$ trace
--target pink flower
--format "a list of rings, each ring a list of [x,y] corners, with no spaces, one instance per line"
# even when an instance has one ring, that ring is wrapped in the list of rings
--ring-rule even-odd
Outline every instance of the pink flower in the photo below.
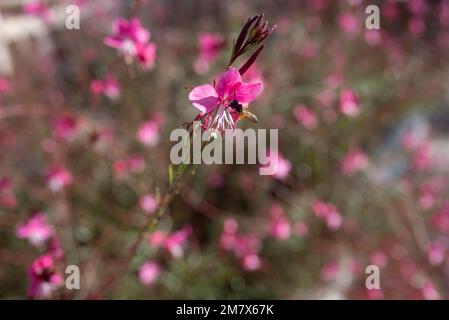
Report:
[[[162,247],[166,250],[175,258],[183,256],[185,243],[186,243],[188,238],[192,232],[192,227],[189,225],[185,225],[183,228],[171,234],[167,234],[161,231],[155,232],[151,235],[149,240],[151,245],[157,247]]]
[[[129,21],[121,17],[113,21],[113,33],[110,37],[105,37],[104,42],[107,45],[118,50],[122,54],[124,55],[127,63],[131,63],[131,59],[136,58],[140,65],[145,69],[151,68],[154,64],[156,57],[156,47],[153,43],[149,42],[151,35],[149,31],[142,26],[140,20],[135,17],[129,20]]]
[[[214,128],[219,130],[230,129],[234,129],[237,121],[239,120],[239,114],[230,105],[231,101],[235,100],[241,105],[246,106],[256,98],[261,91],[262,86],[261,82],[251,83],[244,83],[238,70],[231,67],[221,75],[215,85],[206,84],[195,87],[189,94],[189,99],[196,108],[200,111],[203,116],[203,124],[210,128]],[[211,113],[218,108],[215,118],[210,121]]]
[[[31,266],[28,271],[28,276],[30,282],[28,288],[28,294],[30,298],[34,298],[39,297],[47,298],[51,296],[52,292],[62,286],[63,280],[62,275],[55,270],[54,260],[51,255],[43,255],[34,260]]]
[[[422,142],[414,151],[414,153],[411,160],[411,165],[414,170],[419,171],[429,168],[432,163],[432,159],[431,155],[430,146],[427,142]]]
[[[261,261],[260,257],[256,254],[247,254],[249,255],[244,256],[242,260],[242,266],[244,270],[249,271],[255,271],[261,268]]]
[[[337,276],[340,270],[340,265],[339,261],[332,261],[328,263],[321,269],[320,275],[321,279],[325,281],[330,281],[334,280]]]
[[[0,79],[0,93],[6,93],[10,91],[11,90],[11,86],[9,82],[8,81],[8,80],[1,78]]]
[[[160,265],[156,262],[152,261],[146,261],[139,269],[139,278],[141,283],[145,285],[150,285],[154,283],[160,275],[161,273],[161,269]]]
[[[53,234],[53,229],[51,225],[47,223],[47,217],[43,212],[38,212],[29,219],[25,224],[21,224],[17,225],[16,230],[16,237],[23,239],[27,239],[32,245],[36,246],[40,246],[50,238]]]
[[[362,151],[358,149],[354,149],[345,155],[345,156],[341,162],[341,172],[345,175],[350,176],[356,173],[364,170],[368,167],[369,163],[369,159],[367,155]]]
[[[300,221],[301,222],[297,222],[294,227],[294,231],[296,235],[301,237],[302,236],[306,235],[309,231],[308,227],[305,223]]]
[[[440,295],[432,281],[429,280],[425,282],[425,283],[421,288],[421,292],[424,299],[427,300],[438,300],[440,299]]]
[[[120,88],[119,83],[115,76],[111,74],[107,74],[104,79],[96,79],[91,82],[91,92],[95,95],[103,94],[107,97],[112,100],[117,100],[120,96]]]
[[[449,203],[447,203],[443,205],[443,206],[438,212],[433,215],[431,222],[435,229],[439,231],[444,233],[449,234]]]
[[[329,229],[334,231],[340,228],[343,221],[342,217],[334,205],[326,203],[318,199],[312,204],[312,209],[315,215],[319,218],[325,220],[326,224]]]
[[[303,105],[299,105],[295,107],[294,111],[294,115],[297,121],[303,125],[306,129],[311,130],[312,130],[316,128],[318,123],[315,115],[314,112],[310,111],[306,106]]]
[[[142,196],[140,199],[140,206],[144,212],[150,213],[154,213],[156,210],[158,206],[158,204],[156,199],[153,194],[149,194]]]
[[[27,2],[23,5],[23,9],[24,13],[41,18],[43,21],[48,22],[50,21],[52,15],[47,5],[40,0],[34,0]]]
[[[350,117],[356,116],[360,111],[360,108],[358,98],[355,94],[351,89],[344,89],[340,94],[339,108],[342,113]]]
[[[419,16],[413,16],[409,19],[408,26],[409,31],[413,36],[417,37],[421,36],[424,33],[425,29],[425,23],[423,17]]]
[[[62,116],[58,116],[55,120],[53,124],[53,134],[55,138],[60,139],[64,141],[70,141],[75,135],[77,131],[78,124],[76,120],[76,119],[68,115],[64,115]]]
[[[10,178],[5,177],[0,179],[0,206],[2,206],[8,208],[12,208],[16,207],[17,203],[17,200],[12,189],[12,184]]]
[[[359,30],[358,19],[353,15],[349,13],[344,13],[339,16],[339,23],[340,27],[343,32],[352,34],[358,31]]]
[[[440,265],[444,262],[446,253],[446,249],[444,245],[440,242],[436,241],[432,243],[431,243],[426,250],[429,263],[435,266]]]
[[[274,178],[278,180],[283,181],[287,179],[290,173],[292,167],[291,162],[283,157],[281,153],[271,153],[270,156],[270,161],[274,162],[275,163],[273,168],[277,168],[275,173],[273,175]],[[270,163],[270,166],[273,166],[273,164]]]
[[[55,192],[59,191],[68,186],[72,183],[72,176],[70,172],[69,172],[64,168],[60,166],[57,166],[52,168],[47,172],[45,180],[46,180],[47,186],[50,190]]]
[[[290,238],[291,232],[291,225],[289,220],[285,216],[285,214],[281,206],[275,203],[271,205],[270,210],[271,221],[269,222],[268,229],[269,234],[274,238],[281,240],[286,240]]]
[[[145,70],[150,70],[154,66],[157,56],[156,50],[156,46],[155,44],[150,42],[151,43],[144,44],[140,44],[140,43],[136,45],[136,54],[137,60],[141,67]]]
[[[154,146],[158,144],[159,140],[159,125],[157,121],[153,120],[150,120],[146,122],[139,126],[137,133],[137,140],[143,144],[147,146]]]
[[[223,48],[224,42],[221,36],[217,34],[204,33],[200,33],[198,39],[198,44],[200,53],[197,59],[194,64],[194,68],[197,73],[202,74],[208,71],[210,64],[216,60],[218,56],[221,49]]]
[[[388,259],[384,252],[380,251],[376,251],[372,253],[370,257],[370,262],[375,265],[381,268],[385,267],[388,261]]]

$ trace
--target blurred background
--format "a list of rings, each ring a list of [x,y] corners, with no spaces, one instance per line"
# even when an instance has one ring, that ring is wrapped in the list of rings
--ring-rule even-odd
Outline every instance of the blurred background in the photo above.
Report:
[[[449,113],[448,96],[449,1],[399,1],[327,0],[287,1],[65,0],[2,0],[0,6],[0,298],[104,299],[109,298],[136,299],[238,299],[242,298],[295,299],[449,299]],[[223,72],[231,54],[232,42],[249,16],[261,13],[277,28],[254,66],[244,76],[247,82],[263,81],[263,93],[249,106],[259,119],[259,124],[242,123],[241,127],[279,128],[279,170],[274,176],[260,176],[258,165],[201,165],[168,207],[155,232],[144,234],[142,244],[124,261],[141,228],[153,216],[169,184],[169,132],[198,115],[188,99],[188,87],[209,83]],[[143,28],[151,32],[143,37],[149,49],[134,57],[127,41],[114,48],[110,40],[116,40],[112,24],[122,17],[122,30],[132,18],[141,36]],[[77,265],[80,270],[80,290],[68,290],[64,283],[66,265]],[[365,8],[373,3],[380,8],[380,30],[367,30]],[[368,290],[365,285],[368,265],[376,265],[380,271],[380,289]],[[80,29],[66,29],[67,5],[79,7]],[[113,276],[113,284],[103,286]]]

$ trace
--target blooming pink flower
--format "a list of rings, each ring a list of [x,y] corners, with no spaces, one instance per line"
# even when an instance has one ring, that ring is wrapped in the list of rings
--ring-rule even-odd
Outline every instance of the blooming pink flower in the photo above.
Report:
[[[294,111],[294,115],[297,121],[303,125],[306,129],[311,130],[315,129],[317,126],[318,122],[314,112],[310,111],[306,106],[302,105],[299,105],[295,107]]]
[[[388,259],[384,252],[380,251],[374,251],[370,256],[370,262],[375,265],[381,268],[385,267],[388,261]]]
[[[160,275],[161,273],[161,269],[160,265],[156,262],[152,261],[146,261],[139,269],[139,278],[141,283],[146,285],[150,285],[154,283]]]
[[[34,298],[39,297],[47,298],[51,296],[52,292],[60,287],[63,283],[63,279],[62,275],[55,270],[54,259],[51,255],[43,255],[34,260],[31,266],[28,271],[29,283],[28,290],[28,294],[30,298]]]
[[[254,100],[258,96],[261,91],[262,86],[261,82],[253,83],[244,83],[238,70],[231,67],[221,75],[215,85],[206,84],[195,87],[189,94],[189,99],[192,103],[202,114],[209,114],[218,108],[217,114],[211,122],[207,121],[207,127],[222,130],[230,128],[234,129],[240,115],[234,109],[229,106],[232,100],[236,100],[241,104],[245,106]]]
[[[45,178],[47,185],[50,190],[55,192],[59,191],[68,186],[72,183],[72,177],[71,173],[64,168],[60,166],[55,166],[48,171]]]
[[[74,117],[68,115],[64,115],[62,116],[58,116],[53,123],[53,134],[55,138],[60,139],[64,141],[70,141],[75,135],[77,131],[78,125],[78,123]]]
[[[147,146],[154,146],[158,144],[159,140],[159,125],[157,121],[153,120],[149,120],[140,125],[137,132],[137,140],[143,144]]]
[[[290,173],[292,167],[291,162],[283,157],[281,153],[274,154],[274,152],[270,157],[270,161],[278,162],[277,163],[277,169],[273,176],[275,179],[283,181],[287,179]]]
[[[369,158],[364,152],[359,149],[354,149],[347,153],[341,162],[341,172],[345,175],[350,176],[356,173],[364,170],[368,167],[369,163]]]
[[[36,246],[40,246],[50,238],[53,234],[53,229],[51,225],[47,223],[47,217],[43,212],[38,212],[31,217],[25,224],[21,224],[17,225],[16,230],[16,237],[23,239],[27,239],[32,245]]]
[[[142,196],[140,199],[140,206],[144,212],[150,213],[154,213],[156,210],[158,206],[158,204],[156,199],[153,194],[149,194]]]
[[[119,83],[115,76],[111,74],[107,74],[103,79],[96,79],[91,82],[91,87],[90,85],[91,92],[95,95],[103,94],[107,97],[112,100],[117,100],[120,96],[120,88]]]
[[[312,205],[312,209],[315,215],[319,218],[325,220],[327,227],[331,230],[337,230],[340,228],[343,221],[342,217],[335,206],[317,199]]]
[[[360,111],[360,108],[358,98],[355,94],[351,89],[344,89],[340,94],[339,108],[342,113],[350,117],[356,116]]]
[[[200,53],[197,59],[194,64],[194,68],[197,73],[202,74],[208,71],[210,64],[216,60],[218,56],[220,51],[223,47],[224,43],[223,39],[220,35],[216,34],[206,33],[200,33],[198,39],[198,44]]]

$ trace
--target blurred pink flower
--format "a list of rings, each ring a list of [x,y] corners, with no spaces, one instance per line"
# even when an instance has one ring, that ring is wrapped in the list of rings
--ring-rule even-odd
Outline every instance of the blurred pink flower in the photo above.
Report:
[[[63,115],[61,116],[57,116],[53,123],[53,136],[58,139],[65,141],[70,141],[75,135],[77,131],[78,125],[78,124],[75,118],[69,115]]]
[[[303,125],[306,129],[311,130],[315,129],[316,128],[318,123],[317,120],[315,113],[309,110],[306,106],[302,105],[299,105],[295,107],[294,111],[294,115],[297,121]]]
[[[369,158],[364,152],[359,149],[354,149],[346,154],[341,162],[341,172],[345,175],[350,176],[358,172],[365,170],[369,165]]]
[[[146,261],[139,269],[139,279],[142,284],[146,285],[150,285],[154,283],[160,275],[161,273],[161,269],[160,265],[156,262],[152,261]]]
[[[146,194],[140,198],[140,206],[144,212],[149,213],[154,213],[156,210],[158,206],[158,203],[155,196],[151,194]]]
[[[289,220],[285,216],[283,208],[277,203],[273,203],[269,210],[270,216],[270,220],[268,226],[268,231],[271,236],[276,239],[282,240],[286,240],[290,238],[291,232],[291,224]]]
[[[359,23],[357,18],[353,15],[349,13],[345,13],[340,15],[338,19],[339,25],[341,29],[343,32],[352,34],[358,31],[359,29]]]
[[[221,49],[222,49],[224,45],[224,41],[222,37],[218,34],[204,33],[200,33],[198,37],[199,55],[197,59],[194,64],[194,69],[197,73],[202,74],[208,71],[211,63],[213,63],[217,58]]]
[[[154,146],[158,144],[159,140],[159,130],[160,130],[158,122],[154,120],[149,120],[140,125],[137,132],[137,140],[143,144],[147,146]]]
[[[269,166],[273,167],[276,170],[272,176],[276,179],[281,181],[285,181],[289,176],[292,166],[290,161],[284,158],[280,152],[275,153],[274,151],[270,150],[267,156],[269,156],[270,162]],[[268,167],[268,165],[261,165],[261,167]]]
[[[437,230],[446,234],[449,234],[449,202],[443,205],[432,217],[431,222],[434,228]]]
[[[356,116],[360,111],[359,101],[357,96],[356,95],[353,90],[349,89],[345,89],[341,91],[339,101],[339,110],[344,114],[351,117]]]
[[[23,12],[26,14],[38,17],[44,21],[49,22],[52,16],[52,14],[48,6],[41,0],[33,0],[26,2],[23,6]]]
[[[0,206],[2,206],[6,208],[13,208],[17,206],[17,200],[14,194],[12,187],[12,183],[10,178],[4,177],[5,178],[0,178]]]
[[[409,19],[408,26],[409,31],[413,36],[418,37],[422,35],[424,33],[425,29],[425,23],[423,17],[421,16],[415,15],[417,16],[413,16]]]
[[[71,173],[64,168],[60,166],[56,166],[47,171],[45,178],[47,186],[50,190],[55,192],[59,191],[68,186],[72,183],[72,177]]]
[[[318,199],[312,203],[312,209],[315,215],[319,218],[325,220],[328,228],[333,231],[338,230],[341,226],[343,221],[342,217],[333,204],[326,203]]]
[[[307,235],[309,231],[308,227],[304,222],[300,221],[301,222],[297,222],[294,226],[294,231],[296,235],[301,237]]]
[[[8,80],[4,79],[5,78],[0,78],[0,93],[6,93],[10,91],[11,90],[11,86]]]
[[[333,261],[329,262],[323,266],[320,272],[320,276],[323,281],[330,281],[334,280],[337,276],[340,270],[340,262],[338,261]]]
[[[156,46],[155,44],[150,42],[151,43],[143,44],[140,43],[136,45],[136,54],[137,60],[142,69],[146,70],[150,70],[154,65],[156,61],[157,55],[156,50]]]
[[[384,252],[383,252],[379,250],[374,252],[370,255],[370,262],[375,265],[381,268],[385,267],[387,265],[388,259]]]
[[[40,246],[48,240],[53,234],[53,229],[51,225],[47,223],[47,217],[45,213],[39,212],[30,217],[26,223],[22,224],[18,224],[16,228],[16,236],[22,239],[26,239],[34,246]]]
[[[51,296],[52,292],[62,286],[63,282],[63,276],[56,271],[55,267],[54,258],[50,255],[43,255],[34,260],[31,266],[28,271],[29,284],[28,289],[28,294],[31,299],[38,297],[47,298]]]
[[[249,255],[245,255],[242,259],[242,266],[244,270],[249,271],[255,271],[261,268],[261,261],[260,257],[256,254],[247,254]]]
[[[152,246],[158,247],[162,247],[166,250],[175,258],[183,256],[184,251],[184,247],[186,243],[188,238],[192,232],[192,227],[189,225],[185,225],[184,227],[177,231],[171,234],[167,234],[161,231],[155,232],[151,235],[149,241]]]
[[[118,81],[114,75],[110,74],[108,74],[102,79],[96,79],[92,81],[90,86],[91,92],[95,95],[103,94],[107,97],[112,100],[117,100],[120,96],[120,86]]]
[[[414,151],[414,153],[411,160],[411,165],[414,170],[419,171],[427,169],[432,163],[431,153],[430,146],[427,142],[423,142],[418,145],[418,146]]]
[[[424,283],[424,284],[421,288],[421,292],[424,299],[427,300],[438,300],[440,299],[440,295],[433,282],[429,280]]]
[[[446,248],[442,243],[438,241],[435,241],[432,243],[426,248],[427,256],[429,263],[434,266],[440,265],[444,262],[446,254]]]
[[[109,46],[116,49],[125,56],[125,62],[130,63],[133,58],[137,58],[140,65],[145,69],[151,68],[154,64],[156,57],[156,46],[151,42],[149,42],[151,35],[149,31],[142,26],[140,20],[135,17],[128,20],[121,17],[113,21],[113,26],[112,35],[104,38],[104,43]]]

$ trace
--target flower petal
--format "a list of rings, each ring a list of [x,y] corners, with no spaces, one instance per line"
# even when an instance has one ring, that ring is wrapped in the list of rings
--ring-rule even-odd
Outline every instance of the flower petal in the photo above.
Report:
[[[243,83],[235,89],[235,99],[239,101],[241,103],[249,103],[255,99],[260,93],[262,88],[262,84],[263,83],[260,82],[256,83]]]
[[[199,109],[202,112],[210,112],[218,106],[219,100],[217,93],[212,85],[207,84],[195,87],[189,94],[189,99],[195,107]]]
[[[239,71],[236,69],[231,67],[224,73],[219,78],[215,89],[219,96],[223,98],[226,98],[236,85],[240,84],[242,81]]]

